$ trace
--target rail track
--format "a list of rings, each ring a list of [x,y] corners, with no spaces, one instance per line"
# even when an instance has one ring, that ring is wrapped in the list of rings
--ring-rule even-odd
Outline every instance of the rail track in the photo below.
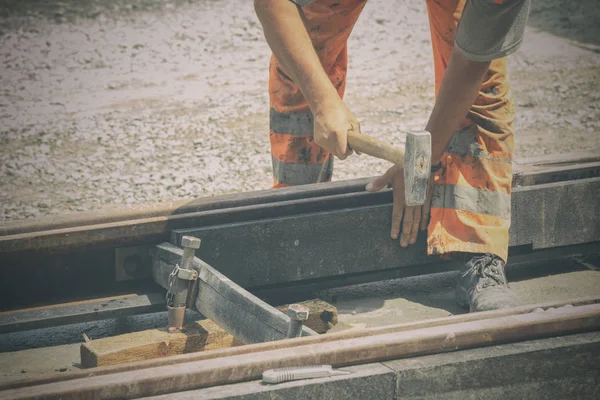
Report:
[[[535,353],[551,371],[554,357],[539,350],[545,346],[585,364],[599,361],[600,292],[582,300],[576,298],[487,313],[471,314],[322,335],[305,331],[306,338],[285,339],[284,331],[290,319],[270,305],[302,300],[309,294],[332,288],[455,270],[455,264],[424,255],[424,238],[405,250],[387,239],[387,229],[375,229],[389,224],[391,192],[369,193],[363,191],[366,179],[155,205],[0,226],[0,337],[19,337],[21,345],[30,340],[27,333],[60,330],[86,323],[141,315],[158,316],[148,325],[164,324],[169,275],[183,254],[178,245],[184,235],[203,239],[192,266],[199,276],[189,295],[188,307],[212,319],[247,345],[238,347],[27,379],[10,380],[0,384],[0,398],[135,398],[164,395],[213,398],[230,390],[232,399],[238,393],[295,393],[293,382],[265,390],[255,382],[265,369],[292,365],[323,364],[350,368],[355,374],[307,384],[318,394],[336,389],[335,396],[353,395],[343,390],[384,390],[389,384],[394,396],[401,397],[400,380],[414,382],[413,393],[419,393],[419,368],[404,359],[410,356],[439,363],[437,368],[459,368],[446,353],[480,355],[491,351],[522,362]],[[589,154],[523,160],[515,169],[509,256],[510,268],[548,273],[548,266],[562,259],[589,269],[597,268],[600,257],[600,156]],[[597,390],[577,386],[581,393],[597,395]],[[524,348],[505,346],[510,343],[528,343]],[[440,382],[438,389],[431,383],[431,390],[450,390]],[[1,350],[11,351],[9,342]],[[75,338],[65,336],[65,344]],[[24,347],[40,347],[31,342]]]

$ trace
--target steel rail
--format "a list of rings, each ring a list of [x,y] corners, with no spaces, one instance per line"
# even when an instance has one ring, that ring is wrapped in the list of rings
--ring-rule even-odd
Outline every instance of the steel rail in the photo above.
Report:
[[[600,303],[600,297],[586,297],[574,299],[541,303],[491,311],[465,314],[451,316],[363,329],[357,329],[317,336],[308,336],[297,339],[276,341],[242,346],[225,349],[185,354],[164,358],[134,362],[95,368],[42,377],[30,378],[0,384],[0,390],[14,389],[57,382],[62,382],[89,377],[95,377],[132,371],[138,371],[150,368],[186,363],[211,360],[226,357],[233,357],[246,354],[258,354],[265,351],[274,350],[284,351],[293,347],[333,342],[376,335],[456,324],[530,313],[536,310],[546,310],[569,306],[579,306]]]
[[[426,234],[421,233],[414,245],[404,248],[388,237],[392,207],[391,203],[375,204],[370,201],[368,205],[352,207],[335,207],[331,210],[258,217],[248,221],[241,220],[214,224],[207,223],[191,228],[173,229],[170,243],[178,243],[184,234],[201,238],[203,244],[197,253],[198,257],[243,287],[250,289],[270,285],[283,284],[325,278],[337,278],[402,267],[423,266],[439,262],[439,257],[426,255]],[[584,179],[516,188],[511,199],[512,219],[509,235],[510,250],[527,248],[538,250],[600,241],[600,178]]]
[[[170,216],[154,222],[129,221],[100,226],[76,228],[77,232],[63,232],[64,246],[35,251],[2,252],[2,244],[22,245],[38,241],[50,246],[56,237],[37,236],[13,242],[0,240],[0,303],[9,308],[24,307],[32,301],[40,301],[41,292],[49,292],[58,298],[69,297],[63,288],[78,293],[89,293],[102,285],[106,289],[114,285],[115,248],[126,245],[155,244],[165,241],[178,244],[181,235],[199,236],[203,244],[197,256],[244,288],[251,290],[269,285],[345,276],[357,277],[361,274],[400,268],[434,264],[439,258],[426,256],[424,235],[420,235],[416,244],[407,248],[402,248],[389,239],[389,222],[391,214],[391,192],[378,193],[362,192],[296,200]],[[511,251],[527,248],[538,250],[600,241],[600,177],[514,188],[512,199],[513,218],[509,235]],[[68,246],[81,246],[77,235],[84,235],[100,242],[89,243],[89,248],[72,249]],[[162,232],[158,236],[145,234],[155,228]],[[322,239],[325,235],[333,240],[326,247]],[[27,286],[13,284],[25,280],[29,282]],[[339,231],[353,233],[339,236]],[[358,221],[364,229],[357,229]],[[60,248],[63,253],[53,253]],[[174,229],[184,225],[186,229]]]
[[[363,191],[364,187],[373,178],[362,178],[354,180],[332,182],[325,185],[308,185],[292,187],[277,191],[267,190],[218,196],[214,198],[185,199],[151,204],[142,204],[125,207],[110,206],[98,211],[74,213],[67,215],[48,216],[34,221],[15,221],[0,225],[0,236],[45,231],[80,226],[86,226],[121,221],[228,208],[313,197],[350,193]],[[519,186],[573,179],[578,179],[596,176],[600,173],[600,156],[594,152],[582,152],[522,159],[515,162],[514,185]],[[569,167],[565,173],[561,173],[561,167]],[[541,177],[536,179],[537,174]]]
[[[54,252],[105,247],[111,245],[125,246],[167,240],[170,229],[181,229],[215,222],[240,221],[256,218],[305,212],[322,211],[371,204],[382,204],[391,201],[391,193],[386,191],[374,194],[364,192],[364,187],[372,178],[359,179],[323,184],[306,185],[275,190],[267,190],[206,198],[176,201],[165,203],[135,206],[131,208],[110,208],[96,212],[61,215],[34,221],[17,221],[0,226],[0,253],[17,252],[28,250]],[[600,163],[598,158],[585,154],[562,155],[559,163],[541,159],[532,160],[532,164],[516,164],[514,174],[514,187],[520,187],[579,179],[586,179],[600,176]],[[265,210],[271,204],[275,210]]]
[[[370,178],[361,178],[361,179],[333,182],[326,185],[319,184],[290,187],[282,190],[264,190],[192,199],[185,199],[152,204],[142,204],[125,207],[110,206],[98,211],[73,213],[64,215],[49,216],[31,221],[27,220],[10,222],[0,226],[0,237],[28,233],[32,233],[84,226],[90,226],[122,221],[140,220],[149,218],[239,207],[276,202],[351,193],[363,191]]]
[[[451,261],[440,261],[426,264],[418,264],[387,269],[355,273],[346,275],[304,280],[297,282],[279,283],[254,287],[250,291],[258,297],[268,302],[274,301],[284,303],[290,303],[303,300],[307,293],[313,293],[322,290],[345,286],[426,275],[454,271],[461,267]],[[512,280],[516,277],[513,272],[518,269],[526,269],[530,272],[537,271],[535,266],[543,262],[544,266],[543,273],[548,274],[555,270],[565,271],[564,266],[551,267],[558,261],[584,257],[594,254],[600,254],[600,242],[593,242],[568,246],[548,248],[534,251],[529,247],[513,249],[509,254],[509,262],[507,266],[507,273],[512,274]]]
[[[143,293],[96,298],[87,300],[0,312],[0,334],[74,324],[118,317],[144,314],[162,311],[166,308],[164,292],[153,292],[148,288]],[[386,270],[330,277],[319,279],[257,287],[249,292],[270,304],[281,304],[304,300],[319,290],[364,283],[451,271],[457,266],[450,262],[435,263],[388,269]],[[565,263],[556,263],[561,260],[571,260],[569,265],[575,265],[574,257],[580,258],[600,251],[599,243],[588,243],[573,246],[545,249],[534,252],[527,248],[525,253],[511,255],[507,271],[514,280],[524,274],[539,274],[540,269],[537,265],[544,263],[543,274],[565,271]]]
[[[165,293],[149,293],[140,295],[118,296],[49,306],[37,307],[29,309],[0,312],[0,334],[79,323],[139,314],[158,312],[166,309]]]
[[[58,382],[6,390],[0,393],[2,399],[72,399],[89,398],[102,399],[131,398],[156,395],[259,379],[263,371],[273,368],[303,365],[328,364],[338,367],[370,363],[420,355],[432,354],[521,341],[600,330],[600,303],[580,306],[505,316],[494,318],[400,331],[314,344],[303,344],[283,351],[279,349],[212,359],[210,363],[203,361],[196,361],[72,380],[68,383]],[[290,343],[303,338],[283,341]]]
[[[166,307],[164,292],[149,292],[136,294],[97,298],[87,300],[0,312],[0,334],[59,326],[106,319],[164,311]],[[319,290],[350,285],[429,274],[454,270],[455,264],[448,262],[403,267],[371,272],[324,278],[284,284],[270,285],[255,288],[250,292],[259,298],[272,304],[282,304],[305,300],[308,293],[313,293]],[[515,278],[513,270],[527,271],[544,261],[544,275],[553,271],[565,271],[563,264],[556,268],[552,267],[558,260],[570,260],[574,257],[582,257],[600,250],[598,242],[564,247],[545,249],[533,252],[529,249],[523,254],[511,255],[508,272]]]

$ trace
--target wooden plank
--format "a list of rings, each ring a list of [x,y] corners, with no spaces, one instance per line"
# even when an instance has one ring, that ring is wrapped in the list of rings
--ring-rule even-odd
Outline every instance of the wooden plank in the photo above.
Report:
[[[377,335],[317,344],[301,345],[281,351],[274,350],[213,359],[209,362],[197,361],[107,375],[72,380],[67,384],[60,382],[37,386],[8,390],[0,393],[0,397],[9,400],[42,398],[63,400],[85,398],[110,399],[143,397],[259,379],[265,370],[280,367],[322,364],[329,364],[338,367],[390,360],[418,355],[433,354],[477,347],[600,330],[600,304],[550,310],[544,312],[513,315],[502,317]],[[287,340],[301,342],[306,338]]]
[[[122,373],[127,371],[199,361],[206,361],[218,358],[239,356],[244,354],[257,353],[272,350],[286,351],[291,348],[304,345],[334,342],[340,340],[371,336],[379,334],[399,332],[467,322],[472,322],[514,315],[527,314],[538,309],[547,309],[563,307],[567,305],[578,306],[600,303],[600,297],[588,297],[582,298],[526,305],[518,307],[491,311],[465,314],[379,327],[349,330],[323,335],[304,337],[299,340],[288,340],[262,343],[206,352],[191,353],[178,356],[96,368],[89,371],[73,371],[58,375],[21,380],[0,385],[0,390],[13,389],[56,382],[61,382],[88,377]]]
[[[85,368],[113,365],[136,361],[147,360],[188,353],[228,348],[243,344],[211,320],[198,320],[187,326],[181,332],[169,333],[164,329],[154,329],[114,336],[101,339],[87,341],[81,345],[81,364]],[[337,323],[338,318],[337,309],[328,303],[318,299],[313,299],[299,303],[310,308],[310,317],[304,324],[319,333],[325,333]],[[283,313],[287,312],[288,304],[276,307]]]
[[[237,346],[242,344],[211,320],[196,321],[180,332],[172,333],[167,332],[166,328],[141,331],[90,341],[82,344],[80,350],[82,367],[87,368],[120,364],[135,361],[147,360],[200,351],[222,349]]]

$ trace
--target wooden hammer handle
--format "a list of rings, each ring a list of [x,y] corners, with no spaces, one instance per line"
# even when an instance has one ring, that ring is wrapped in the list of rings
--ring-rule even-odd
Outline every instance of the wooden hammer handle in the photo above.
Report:
[[[352,131],[348,131],[348,144],[352,149],[369,155],[377,158],[386,160],[398,165],[404,166],[405,152],[403,148],[395,147],[384,141],[362,134]]]

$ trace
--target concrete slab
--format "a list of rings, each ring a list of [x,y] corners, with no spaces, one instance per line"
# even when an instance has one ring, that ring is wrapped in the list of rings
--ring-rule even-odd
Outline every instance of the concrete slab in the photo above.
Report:
[[[560,398],[597,399],[600,394],[598,366],[600,362],[600,332],[589,333],[496,346],[345,368],[354,372],[350,375],[328,378],[290,382],[277,385],[266,385],[256,381],[151,397],[146,399],[161,400],[172,399],[183,400],[192,399],[221,400],[324,399],[454,399],[458,400],[487,398],[492,399],[520,398],[535,399]]]
[[[373,327],[454,315],[468,312],[456,304],[454,297],[454,286],[456,271],[443,273],[336,288],[319,292],[315,295],[337,307],[339,324],[331,332],[356,327]],[[589,296],[600,296],[600,272],[583,267],[573,260],[552,261],[561,265],[540,265],[538,270],[516,268],[508,271],[510,285],[517,293],[523,305],[553,301],[558,301]]]
[[[379,363],[342,368],[353,373],[348,375],[289,382],[273,385],[264,384],[260,381],[247,382],[233,385],[222,386],[146,398],[144,399],[163,400],[169,399],[184,400],[200,399],[207,400],[267,400],[282,399],[291,400],[322,399],[332,400],[363,399],[391,399],[395,398],[396,383],[395,374],[391,369]]]
[[[589,333],[517,343],[387,362],[382,363],[397,372],[397,399],[478,399],[482,398],[503,400],[508,398],[531,399],[565,398],[592,399],[600,398],[600,387],[597,383],[600,378],[600,332]]]
[[[70,344],[45,348],[24,350],[16,352],[0,353],[0,383],[2,383],[24,379],[51,375],[79,369],[80,356],[79,352],[80,344]]]

